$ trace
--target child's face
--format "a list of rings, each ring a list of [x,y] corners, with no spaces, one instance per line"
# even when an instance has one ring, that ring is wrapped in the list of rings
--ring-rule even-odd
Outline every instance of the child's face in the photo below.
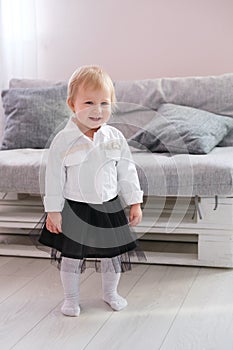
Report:
[[[85,88],[84,89],[82,85],[78,88],[78,92],[73,100],[68,99],[68,103],[70,107],[76,115],[76,121],[78,125],[82,132],[84,132],[90,129],[95,129],[100,127],[103,123],[107,122],[110,117],[111,111],[111,94],[108,89],[94,90],[90,88]]]

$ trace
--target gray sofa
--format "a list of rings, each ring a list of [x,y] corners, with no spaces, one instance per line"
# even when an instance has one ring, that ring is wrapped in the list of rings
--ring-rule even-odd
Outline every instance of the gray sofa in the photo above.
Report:
[[[142,238],[149,241],[166,240],[193,242],[195,249],[190,253],[183,251],[182,254],[148,250],[148,262],[233,267],[233,185],[233,73],[217,76],[151,79],[135,81],[115,81],[115,87],[118,104],[109,123],[120,129],[128,139],[137,168],[140,181],[145,197],[143,222],[137,229]],[[16,193],[15,206],[25,194],[42,199],[44,188],[44,176],[49,145],[55,133],[65,125],[62,119],[67,113],[64,106],[58,121],[54,124],[46,121],[47,115],[42,123],[49,125],[50,138],[45,134],[44,144],[37,146],[41,131],[38,125],[35,135],[35,143],[29,136],[25,147],[17,137],[26,139],[30,129],[23,130],[20,137],[21,129],[15,127],[17,110],[26,111],[14,101],[35,98],[38,109],[43,115],[50,112],[40,106],[43,94],[48,95],[64,91],[65,83],[14,79],[10,83],[10,88],[2,96],[7,117],[2,117],[1,125],[5,124],[5,130],[2,134],[2,149],[0,153],[0,192],[6,201],[6,194]],[[33,119],[31,114],[22,122],[28,125],[28,118]],[[40,90],[40,99],[36,94],[36,88]],[[1,206],[7,205],[2,198]],[[173,128],[168,129],[168,121]],[[44,208],[41,202],[41,214]]]

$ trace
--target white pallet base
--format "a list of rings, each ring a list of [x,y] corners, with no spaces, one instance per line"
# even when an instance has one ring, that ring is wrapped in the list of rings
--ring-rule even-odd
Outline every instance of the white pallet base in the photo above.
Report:
[[[142,223],[135,228],[141,241],[142,245],[145,245],[145,252],[148,264],[167,264],[199,266],[233,267],[233,197],[220,197],[217,210],[213,210],[215,205],[214,198],[201,198],[199,202],[200,207],[203,218],[201,220],[195,212],[194,200],[187,198],[168,198],[165,203],[164,198],[156,197],[150,197],[145,203]],[[26,195],[22,194],[10,193],[6,195],[0,193],[0,214],[1,218],[0,227],[0,255],[38,257],[42,257],[49,258],[49,253],[41,251],[33,246],[26,235],[36,224],[43,214],[43,206],[40,196]],[[166,245],[173,248],[166,249]],[[185,242],[181,250],[182,242]]]

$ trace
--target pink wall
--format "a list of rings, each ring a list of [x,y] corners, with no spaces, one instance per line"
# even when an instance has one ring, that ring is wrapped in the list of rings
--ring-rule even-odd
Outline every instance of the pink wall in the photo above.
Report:
[[[77,66],[85,64],[100,64],[109,72],[113,79],[141,79],[148,78],[199,75],[215,75],[229,72],[233,72],[233,47],[232,43],[233,31],[233,0],[58,0],[37,0],[38,15],[37,19],[38,39],[38,71],[39,77],[49,79],[67,79],[72,72]]]

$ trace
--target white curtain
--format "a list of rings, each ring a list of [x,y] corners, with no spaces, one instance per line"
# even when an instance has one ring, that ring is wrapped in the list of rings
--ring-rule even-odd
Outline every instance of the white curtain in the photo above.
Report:
[[[0,79],[1,89],[8,87],[9,81],[12,78],[37,78],[37,39],[36,16],[36,0],[0,0],[0,68]]]

